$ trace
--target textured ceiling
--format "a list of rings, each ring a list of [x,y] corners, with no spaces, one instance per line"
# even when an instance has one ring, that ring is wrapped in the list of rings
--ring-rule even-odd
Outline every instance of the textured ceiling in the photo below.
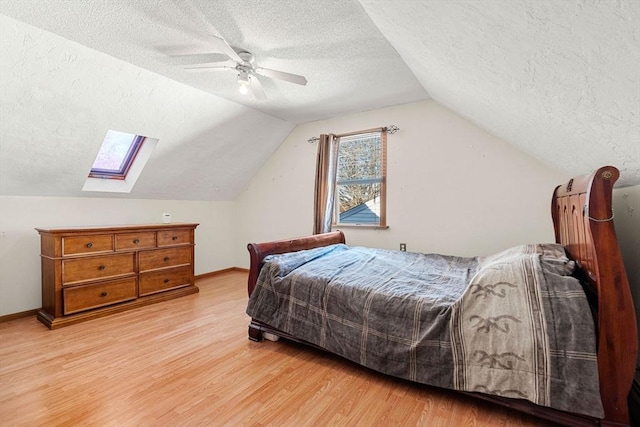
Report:
[[[191,87],[7,17],[0,15],[0,194],[26,196],[67,196],[207,200],[233,200],[296,125]],[[131,192],[112,194],[81,191],[106,132],[111,129],[147,136],[160,140]]]
[[[603,1],[577,0],[394,1],[359,0],[384,35],[397,50],[432,98],[494,134],[513,144],[569,176],[584,173],[605,164],[612,164],[622,170],[620,185],[640,184],[640,0]]]
[[[161,140],[130,197],[214,200],[232,200],[296,124],[425,99],[430,97],[570,177],[609,163],[622,169],[621,185],[640,184],[640,1],[550,0],[278,0],[271,1],[249,0],[0,0],[0,14],[10,17],[0,21],[0,88],[2,163],[0,194],[77,195],[107,129],[135,132]],[[175,48],[207,49],[210,34],[220,34],[234,46],[252,51],[259,65],[307,76],[307,87],[261,77],[269,101],[250,101],[237,93],[236,72],[188,73],[183,66],[226,59],[219,53],[172,57],[166,53]]]
[[[220,0],[204,0],[1,0],[0,13],[61,36],[80,44],[205,91],[248,106],[293,123],[300,123],[425,99],[429,96],[406,65],[355,0]],[[305,87],[260,76],[263,87],[269,98],[265,101],[253,101],[239,94],[235,69],[193,73],[185,70],[183,66],[227,59],[211,42],[210,34],[220,35],[233,46],[252,52],[258,66],[304,75],[309,82]],[[171,56],[166,53],[180,48],[190,48],[212,53],[181,56]]]

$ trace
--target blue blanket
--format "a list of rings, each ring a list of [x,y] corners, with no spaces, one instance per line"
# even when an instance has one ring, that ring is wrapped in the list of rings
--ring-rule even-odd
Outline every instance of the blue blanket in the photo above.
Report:
[[[544,339],[529,340],[536,348],[527,350],[536,360],[543,358],[547,363],[541,378],[536,378],[535,384],[547,384],[543,400],[538,399],[539,394],[524,390],[519,394],[503,383],[504,378],[514,377],[516,386],[522,387],[523,381],[518,380],[518,356],[503,364],[506,374],[497,379],[502,388],[482,387],[477,379],[462,381],[467,373],[486,362],[475,357],[480,350],[463,345],[471,334],[487,335],[477,320],[486,313],[467,313],[466,321],[460,310],[491,304],[504,305],[504,298],[483,298],[478,286],[470,286],[477,277],[487,278],[487,266],[496,267],[505,257],[510,262],[520,263],[513,253],[485,259],[414,253],[348,246],[340,244],[303,251],[266,257],[246,311],[252,318],[360,364],[384,373],[417,382],[447,388],[481,391],[486,393],[523,398],[558,409],[602,417],[595,353],[595,334],[590,311],[579,282],[571,277],[572,266],[558,245],[533,246],[534,257],[544,258],[538,265],[535,284],[541,303],[533,307],[543,318],[539,323],[547,326]],[[531,292],[510,292],[511,286],[491,287],[497,293],[519,298]],[[571,375],[577,368],[581,373],[579,382]],[[491,355],[490,347],[484,346],[481,351]],[[532,305],[515,303],[508,306],[520,307]],[[522,365],[523,372],[530,365]],[[452,349],[452,331],[455,345]]]

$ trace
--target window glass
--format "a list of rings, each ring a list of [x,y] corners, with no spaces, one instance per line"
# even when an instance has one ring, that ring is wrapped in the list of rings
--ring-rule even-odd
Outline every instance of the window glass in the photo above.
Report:
[[[375,225],[385,225],[384,211],[385,195],[385,145],[380,131],[375,133],[361,134],[340,138],[338,146],[338,157],[337,166],[335,212],[334,224]]]
[[[135,135],[112,130],[109,130],[97,155],[89,175],[91,177],[96,177],[122,179],[126,177],[126,174],[138,151],[144,139],[144,136]]]

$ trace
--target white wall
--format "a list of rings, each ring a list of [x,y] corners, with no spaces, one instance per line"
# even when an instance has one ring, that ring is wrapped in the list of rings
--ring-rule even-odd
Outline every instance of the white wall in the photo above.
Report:
[[[172,213],[172,222],[191,222],[201,224],[196,230],[195,273],[200,274],[234,266],[234,260],[228,248],[232,246],[234,238],[232,202],[149,200],[135,199],[35,197],[0,196],[0,315],[16,313],[41,307],[40,239],[34,227],[92,226],[99,225],[161,223],[161,214],[166,211]]]
[[[410,251],[465,255],[484,255],[524,242],[554,241],[553,228],[550,213],[550,202],[553,189],[567,178],[501,140],[489,134],[433,101],[425,101],[300,125],[288,137],[236,200],[235,211],[237,230],[235,266],[249,266],[245,243],[308,235],[312,232],[314,179],[317,144],[308,144],[307,139],[327,132],[340,133],[394,124],[401,130],[388,138],[388,202],[387,213],[389,229],[382,230],[343,228],[349,244],[396,249],[402,241]]]
[[[613,207],[615,215],[614,222],[620,248],[622,252],[623,258],[633,297],[638,325],[638,329],[640,332],[640,186],[632,186],[613,190]],[[640,366],[640,352],[638,355],[638,363]]]

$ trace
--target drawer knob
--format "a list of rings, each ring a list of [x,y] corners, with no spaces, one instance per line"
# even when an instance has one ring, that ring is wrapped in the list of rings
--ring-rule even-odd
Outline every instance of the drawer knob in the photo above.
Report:
[[[174,241],[178,239],[178,237],[177,236],[173,236],[172,239],[173,241],[174,239]]]
[[[100,265],[99,268],[99,270],[105,270],[106,268],[106,266],[104,265]]]
[[[90,248],[94,245],[90,242],[86,244],[87,249],[88,248]]]
[[[139,243],[139,239],[135,239],[133,242],[134,244],[138,244]]]
[[[167,256],[168,257],[164,257],[164,261],[167,262],[165,261],[169,261],[170,258]]]
[[[102,297],[106,297],[107,296],[107,292],[103,292],[99,295]]]
[[[170,280],[168,279],[164,279],[164,283],[169,283]]]

